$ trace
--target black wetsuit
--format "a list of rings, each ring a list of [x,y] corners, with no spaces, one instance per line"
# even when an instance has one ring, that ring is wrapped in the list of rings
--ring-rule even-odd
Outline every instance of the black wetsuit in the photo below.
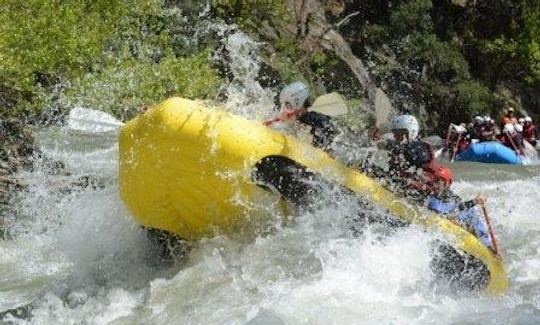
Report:
[[[431,147],[428,143],[421,141],[412,141],[404,144],[400,144],[394,141],[389,143],[388,148],[390,152],[390,169],[397,171],[404,171],[410,169],[411,167],[418,168],[424,168],[432,162],[433,156]]]
[[[311,131],[310,132],[313,137],[313,145],[324,150],[328,150],[331,143],[338,132],[337,128],[335,124],[332,120],[330,116],[320,113],[312,111],[308,111],[298,117],[297,121],[303,124],[307,125],[311,127]]]
[[[417,173],[417,169],[421,168],[428,171],[433,160],[433,156],[431,147],[428,143],[421,141],[414,141],[403,144],[390,140],[387,144],[386,148],[389,152],[389,166],[388,170],[378,166],[373,165],[366,160],[360,167],[360,170],[368,175],[368,176],[385,180],[387,185],[391,191],[404,193],[408,196],[413,196],[415,200],[421,200],[428,194],[426,185],[420,174]]]

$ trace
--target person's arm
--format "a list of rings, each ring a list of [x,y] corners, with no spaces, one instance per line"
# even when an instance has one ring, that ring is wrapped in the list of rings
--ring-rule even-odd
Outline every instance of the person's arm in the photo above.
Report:
[[[307,108],[300,108],[300,109],[284,111],[278,116],[272,119],[263,122],[264,126],[269,126],[273,124],[278,122],[282,122],[294,119],[295,118],[304,114],[307,110]]]
[[[298,122],[309,126],[315,129],[332,128],[333,124],[330,117],[321,113],[312,111],[307,111],[298,116]]]
[[[428,209],[429,209],[438,213],[445,214],[454,213],[459,211],[459,204],[455,202],[445,202],[433,196],[430,196],[428,200]]]
[[[309,111],[302,114],[298,117],[297,121],[303,124],[307,125],[311,127],[311,133],[313,137],[313,144],[317,147],[324,149],[326,148],[333,142],[334,138],[338,132],[338,130],[335,124],[330,117],[324,114],[317,112]]]

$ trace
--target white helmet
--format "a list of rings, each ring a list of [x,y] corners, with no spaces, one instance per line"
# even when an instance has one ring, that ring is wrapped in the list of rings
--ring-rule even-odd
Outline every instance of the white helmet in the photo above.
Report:
[[[523,132],[523,126],[521,124],[518,124],[514,125],[514,127],[515,131],[520,133]]]
[[[515,129],[513,124],[512,123],[508,123],[504,125],[503,131],[506,133],[510,133],[510,134],[514,133]]]
[[[519,118],[518,121],[519,124],[523,124],[525,121],[525,119],[523,118]]]
[[[524,118],[525,122],[532,123],[532,118],[529,116],[527,116]]]
[[[484,121],[483,117],[479,116],[475,116],[474,118],[474,122],[478,124],[483,123],[481,122],[485,122]]]
[[[280,103],[282,106],[288,103],[295,109],[303,107],[304,103],[310,96],[309,90],[305,84],[301,82],[294,82],[283,88],[280,94]]]
[[[409,139],[412,140],[416,139],[418,137],[420,128],[419,129],[419,124],[417,120],[414,116],[410,115],[400,115],[393,118],[391,124],[392,126],[392,130],[404,129],[408,131]]]

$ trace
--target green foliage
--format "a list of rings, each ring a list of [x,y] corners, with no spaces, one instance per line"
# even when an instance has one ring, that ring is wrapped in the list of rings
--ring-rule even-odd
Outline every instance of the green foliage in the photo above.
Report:
[[[503,34],[494,39],[482,40],[482,48],[486,54],[490,63],[494,64],[507,65],[501,71],[503,78],[513,79],[518,74],[529,86],[540,85],[540,3],[530,6],[525,0],[519,7],[518,14],[514,17],[514,21]]]
[[[212,0],[211,4],[215,11],[217,16],[222,18],[230,22],[234,22],[251,31],[256,31],[261,25],[264,22],[281,25],[284,22],[291,18],[291,16],[285,0]]]
[[[492,111],[492,113],[497,113],[491,109],[493,109],[493,100],[492,95],[488,88],[478,82],[469,80],[458,83],[457,88],[457,108],[461,110],[461,117],[463,121],[472,116]]]
[[[449,122],[466,121],[473,114],[484,113],[490,110],[493,101],[491,91],[480,82],[474,80],[471,74],[469,64],[461,49],[460,44],[450,40],[443,40],[437,35],[435,22],[433,16],[433,4],[431,0],[415,0],[402,3],[391,10],[388,24],[369,25],[364,29],[367,43],[372,50],[367,57],[378,62],[377,68],[373,70],[389,87],[396,104],[412,103],[415,113],[427,116],[417,108],[424,106],[427,114],[431,117],[436,116],[437,124],[431,123],[425,125],[429,132],[435,128],[444,129]]]
[[[409,1],[402,4],[391,14],[390,25],[394,34],[401,35],[407,35],[413,31],[420,32],[431,32],[433,28],[433,24],[430,12],[433,6],[431,0],[416,0],[412,1]]]
[[[24,89],[29,89],[33,86],[36,72],[54,77],[61,76],[72,76],[85,71],[94,63],[99,61],[108,41],[112,39],[119,27],[129,23],[126,18],[141,12],[148,12],[157,7],[155,1],[141,0],[126,1],[120,0],[98,0],[89,2],[76,0],[30,0],[26,1],[10,0],[3,0],[0,16],[0,74],[5,77],[3,81]]]
[[[178,58],[172,55],[163,58],[158,64],[148,60],[139,60],[134,58],[120,59],[113,59],[102,71],[88,74],[77,80],[66,94],[68,102],[114,113],[121,115],[128,111],[132,111],[145,106],[154,104],[161,101],[165,98],[173,96],[178,96],[190,98],[213,98],[220,84],[220,79],[216,71],[211,66],[209,51],[203,51],[197,55],[185,58]]]
[[[416,66],[422,65],[419,71],[423,68],[427,68],[427,77],[438,80],[442,82],[454,83],[459,80],[465,80],[470,78],[467,61],[456,47],[451,44],[441,41],[434,33],[415,33],[399,44],[402,49],[403,59],[410,63],[416,61]],[[410,67],[415,68],[414,64]]]
[[[5,110],[10,115],[37,113],[47,107],[66,107],[76,104],[118,112],[151,104],[173,95],[192,97],[213,97],[217,90],[220,80],[210,61],[212,45],[204,43],[195,43],[185,37],[185,31],[193,28],[179,10],[162,8],[161,0],[98,0],[89,2],[77,0],[32,0],[26,1],[2,0],[4,10],[0,11],[0,83],[5,92],[15,94]]]

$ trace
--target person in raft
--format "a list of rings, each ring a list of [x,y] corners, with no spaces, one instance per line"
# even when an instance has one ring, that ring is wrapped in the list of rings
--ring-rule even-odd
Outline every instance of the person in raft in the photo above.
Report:
[[[509,123],[514,125],[518,123],[518,121],[515,115],[515,110],[514,108],[510,106],[506,111],[506,114],[503,116],[502,121],[502,127]]]
[[[536,126],[533,122],[531,117],[527,116],[524,119],[523,132],[523,136],[524,140],[528,141],[532,146],[536,146],[539,138],[538,130]]]
[[[449,168],[443,165],[438,165],[433,171],[432,175],[433,177],[430,183],[430,193],[427,198],[427,205],[428,209],[435,212],[446,216],[450,219],[457,222],[476,235],[484,245],[493,250],[494,248],[492,238],[490,237],[488,227],[485,221],[481,216],[481,213],[477,207],[486,204],[486,198],[480,194],[473,199],[468,201],[464,201],[450,190],[454,178],[453,173]]]
[[[504,126],[502,134],[497,139],[504,145],[515,151],[522,156],[524,153],[523,137],[520,133],[516,131],[516,127],[510,123],[508,123]]]
[[[303,82],[295,82],[284,87],[280,93],[279,98],[281,108],[281,112],[280,116],[264,122],[265,125],[269,126],[277,122],[296,121],[304,125],[311,127],[310,133],[313,138],[313,145],[324,150],[329,151],[331,145],[338,132],[337,127],[330,116],[317,112],[308,110],[312,103],[312,98],[308,88]]]
[[[427,143],[418,139],[420,129],[418,121],[415,117],[409,114],[402,114],[393,118],[391,122],[391,128],[394,139],[381,140],[376,143],[377,147],[389,151],[388,170],[377,166],[372,165],[366,160],[359,168],[364,172],[373,177],[381,178],[389,181],[390,188],[394,190],[404,191],[407,195],[409,190],[416,190],[425,186],[424,181],[432,171],[432,167],[435,163],[434,153],[432,147]]]

